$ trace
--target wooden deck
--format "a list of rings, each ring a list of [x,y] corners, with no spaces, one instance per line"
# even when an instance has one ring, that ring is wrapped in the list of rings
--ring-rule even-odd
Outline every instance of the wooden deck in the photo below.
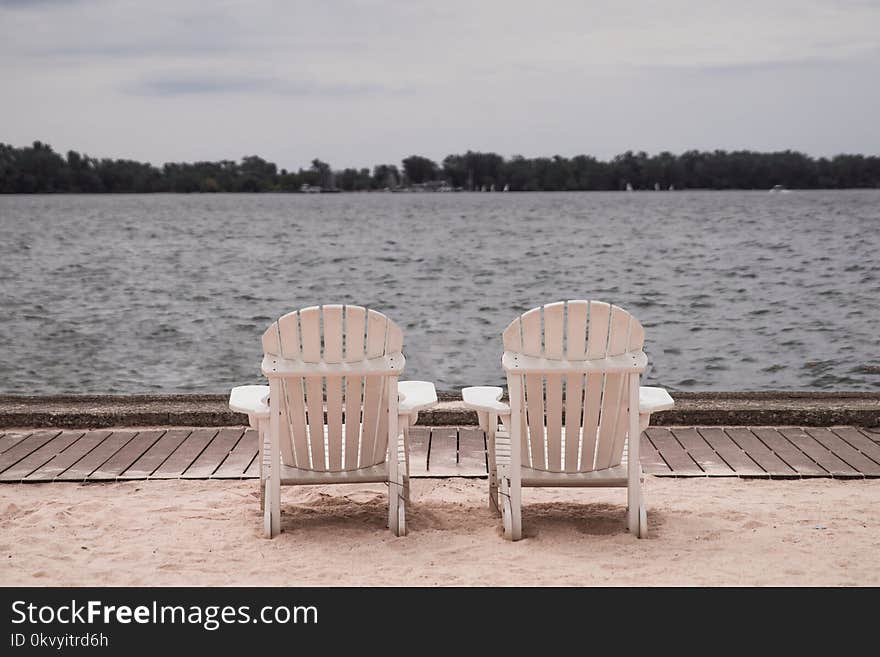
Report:
[[[12,431],[0,434],[0,481],[13,483],[65,481],[82,482],[157,479],[245,479],[258,477],[256,432],[242,428],[200,428]],[[850,426],[824,427],[650,427],[642,437],[642,464],[648,474],[678,477],[711,476],[773,478],[827,477],[842,478],[880,478],[880,431]],[[485,476],[487,465],[483,433],[475,427],[415,427],[411,436],[411,468],[413,477]]]

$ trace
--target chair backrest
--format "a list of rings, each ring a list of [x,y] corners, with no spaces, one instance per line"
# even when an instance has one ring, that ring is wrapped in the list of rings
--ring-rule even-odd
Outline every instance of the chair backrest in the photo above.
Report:
[[[509,388],[522,391],[517,399],[511,398],[511,413],[520,413],[522,429],[520,443],[523,466],[554,472],[588,472],[620,465],[628,431],[627,413],[630,401],[626,378],[644,370],[645,357],[643,353],[644,331],[640,323],[622,308],[598,301],[574,300],[550,304],[529,310],[513,321],[503,332],[504,362]],[[510,386],[512,378],[518,378],[518,386]]]
[[[397,395],[389,396],[389,390],[396,390],[396,378],[402,373],[404,362],[402,354],[403,336],[400,328],[382,313],[351,305],[325,305],[305,308],[285,315],[269,326],[262,338],[264,354],[263,370],[274,387],[270,397],[270,412],[280,414],[280,444],[283,463],[300,469],[322,471],[342,471],[363,468],[383,463],[386,458],[389,410],[397,408]]]

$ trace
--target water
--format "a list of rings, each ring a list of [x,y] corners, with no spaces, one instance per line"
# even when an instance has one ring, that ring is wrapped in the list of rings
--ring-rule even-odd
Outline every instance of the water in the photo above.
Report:
[[[761,192],[253,195],[0,196],[0,392],[21,394],[173,392],[225,392],[232,385],[260,381],[260,334],[273,319],[294,308],[329,302],[357,303],[383,311],[398,322],[406,332],[407,378],[434,380],[439,390],[454,390],[465,384],[502,384],[500,333],[511,319],[530,307],[568,298],[594,298],[614,302],[632,311],[645,325],[650,363],[647,381],[683,390],[877,390],[880,386],[880,310],[880,191]]]

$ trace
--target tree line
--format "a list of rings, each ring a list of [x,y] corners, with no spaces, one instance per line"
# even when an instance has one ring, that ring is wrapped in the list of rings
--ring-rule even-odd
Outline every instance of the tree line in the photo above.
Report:
[[[880,157],[851,154],[814,158],[796,151],[765,152],[745,151],[689,151],[676,155],[666,151],[652,156],[644,152],[627,151],[605,162],[588,155],[526,158],[518,155],[506,159],[497,153],[473,152],[447,155],[440,163],[416,154],[398,164],[380,164],[370,168],[333,169],[330,164],[315,158],[309,167],[290,172],[254,155],[234,161],[152,164],[125,159],[96,158],[70,150],[65,157],[38,140],[30,146],[18,148],[0,142],[0,193],[297,192],[320,187],[325,190],[362,191],[415,188],[432,189],[539,191],[577,191],[642,189],[767,189],[777,185],[798,189],[880,188]]]

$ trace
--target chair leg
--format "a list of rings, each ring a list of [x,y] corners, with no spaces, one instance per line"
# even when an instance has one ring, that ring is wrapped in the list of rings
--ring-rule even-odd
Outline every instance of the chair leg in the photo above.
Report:
[[[644,511],[641,490],[640,476],[635,483],[631,482],[628,487],[627,528],[629,532],[636,536],[640,536],[640,516]]]
[[[489,509],[496,515],[500,515],[499,494],[499,488],[496,474],[493,472],[489,472]]]
[[[486,452],[486,459],[489,488],[489,507],[491,511],[497,515],[501,515],[501,509],[499,501],[499,485],[497,467],[497,460],[495,450],[495,445],[497,426],[497,417],[493,414],[488,415],[484,437]]]
[[[269,489],[271,496],[271,505],[272,509],[271,513],[272,533],[272,537],[277,536],[280,532],[280,483],[277,476],[271,477]]]
[[[265,419],[256,420],[251,418],[251,426],[257,428],[258,453],[257,457],[259,461],[259,479],[260,501],[260,508],[261,512],[265,512],[266,492],[266,464],[270,451],[265,439],[267,427],[267,423]]]
[[[272,527],[272,511],[271,497],[267,495],[265,489],[269,484],[269,480],[261,480],[261,487],[263,490],[261,498],[264,503],[262,510],[264,522],[264,534],[265,538],[269,539],[273,538]],[[269,497],[267,505],[265,503]]]
[[[499,509],[502,521],[503,537],[508,540],[512,540],[512,511],[510,503],[509,478],[505,476],[500,476],[500,497],[499,499],[500,505]]]
[[[499,475],[500,481],[500,491],[499,498],[504,535],[507,540],[516,541],[522,539],[521,496],[521,485],[511,477],[503,473]]]
[[[399,513],[400,493],[398,489],[397,482],[392,480],[388,484],[388,527],[394,536],[399,536]]]
[[[403,426],[404,444],[405,470],[403,480],[403,498],[406,502],[410,502],[410,459],[409,450],[410,446],[409,435],[409,425],[408,423]]]
[[[280,533],[280,486],[278,486],[276,481],[271,475],[264,481],[264,487],[265,491],[263,496],[265,503],[263,512],[264,520],[264,531],[265,537],[270,539],[276,536]]]
[[[519,541],[522,537],[522,495],[521,486],[518,481],[512,481],[510,488],[510,498],[512,517],[512,541]]]

